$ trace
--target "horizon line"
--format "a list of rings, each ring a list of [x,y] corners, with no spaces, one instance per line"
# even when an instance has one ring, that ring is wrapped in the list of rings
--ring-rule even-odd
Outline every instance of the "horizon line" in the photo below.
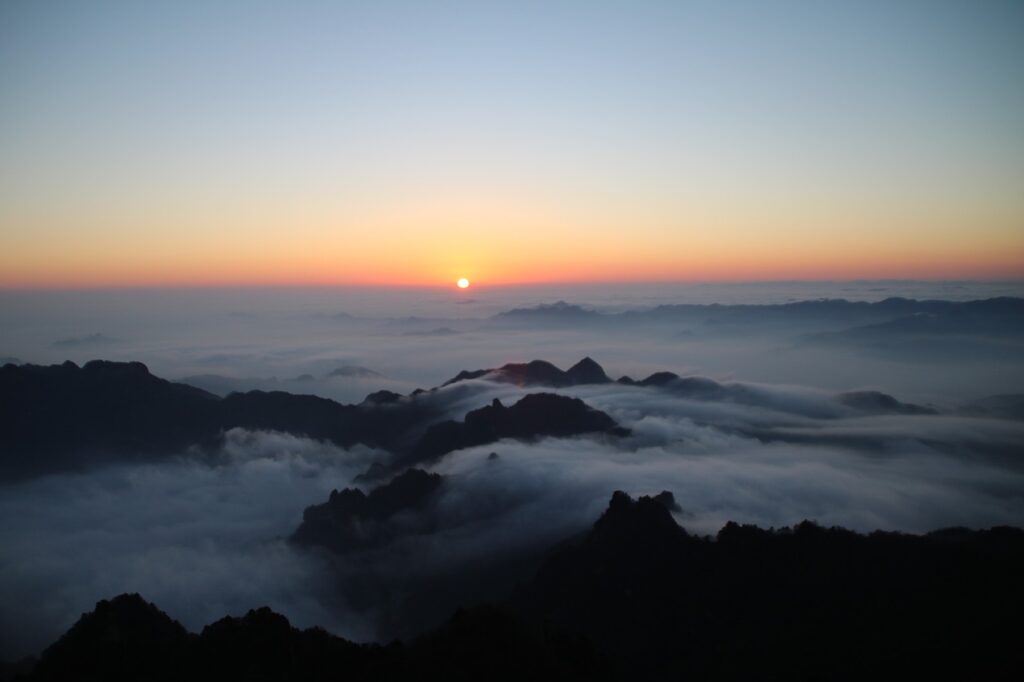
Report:
[[[994,277],[990,278],[968,277],[896,277],[874,278],[863,277],[849,278],[775,278],[726,280],[710,279],[678,280],[665,279],[649,280],[567,280],[481,283],[472,279],[469,289],[458,289],[454,281],[449,284],[308,282],[251,282],[155,283],[91,284],[69,285],[64,284],[44,285],[36,284],[18,285],[0,284],[0,293],[118,291],[261,290],[272,289],[331,289],[450,290],[467,296],[480,289],[486,290],[520,288],[616,286],[636,287],[651,286],[733,286],[775,284],[856,284],[860,283],[899,284],[916,283],[937,284],[941,283],[960,284],[1024,284],[1024,275],[1014,277]]]

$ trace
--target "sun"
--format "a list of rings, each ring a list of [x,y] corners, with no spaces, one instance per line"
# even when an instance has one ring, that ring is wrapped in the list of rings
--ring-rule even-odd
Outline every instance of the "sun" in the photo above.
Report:
[[[464,289],[468,288],[470,285],[470,281],[465,278],[459,278],[456,283],[459,288]]]

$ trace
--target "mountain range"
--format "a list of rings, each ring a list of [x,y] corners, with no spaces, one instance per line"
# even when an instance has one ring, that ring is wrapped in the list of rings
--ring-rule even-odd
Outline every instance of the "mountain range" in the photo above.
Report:
[[[326,398],[276,391],[250,391],[221,397],[183,383],[175,383],[153,376],[141,362],[91,361],[80,367],[72,362],[49,366],[7,364],[0,368],[0,478],[14,479],[67,470],[80,470],[102,462],[145,459],[191,452],[201,457],[216,449],[225,431],[234,428],[279,431],[321,440],[347,447],[360,443],[395,454],[387,466],[368,473],[390,472],[431,461],[453,450],[490,443],[505,438],[526,440],[588,434],[624,437],[630,433],[607,414],[574,397],[553,393],[527,394],[508,407],[499,401],[463,413],[463,421],[448,418],[452,394],[472,398],[483,382],[527,388],[567,388],[616,384],[663,391],[684,400],[740,404],[786,411],[818,418],[833,418],[848,414],[936,415],[936,408],[906,403],[877,390],[842,393],[821,404],[782,404],[760,388],[738,383],[722,383],[703,377],[683,377],[671,372],[657,372],[638,381],[625,376],[613,381],[599,364],[587,357],[565,371],[543,360],[507,364],[497,368],[463,371],[435,388],[415,391],[407,396],[385,390],[373,392],[359,404],[342,404]],[[963,406],[964,415],[1019,419],[1019,394],[988,397]],[[770,438],[789,437],[775,432]]]
[[[22,664],[25,680],[183,680],[470,679],[695,680],[1013,679],[1021,667],[1019,612],[1024,605],[1024,530],[1007,528],[973,531],[953,528],[918,536],[881,531],[865,535],[805,522],[791,528],[766,529],[729,523],[714,537],[693,536],[672,519],[672,494],[634,499],[618,491],[590,531],[550,548],[538,571],[495,605],[456,611],[446,624],[403,643],[358,645],[319,629],[299,630],[265,607],[222,619],[193,634],[138,595],[124,595],[99,603],[33,663]],[[373,514],[388,507],[387,499],[353,498],[339,503]]]

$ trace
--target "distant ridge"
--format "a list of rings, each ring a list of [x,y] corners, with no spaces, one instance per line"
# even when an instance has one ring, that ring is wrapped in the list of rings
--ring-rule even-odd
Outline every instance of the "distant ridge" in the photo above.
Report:
[[[483,378],[494,381],[514,384],[520,386],[532,386],[563,387],[576,385],[608,383],[612,382],[601,366],[589,357],[585,357],[565,372],[551,363],[543,360],[534,360],[527,363],[510,363],[497,368],[463,371],[451,379],[443,383],[442,387],[462,381]]]
[[[233,428],[278,431],[349,446],[359,443],[396,453],[395,462],[408,466],[460,448],[505,439],[615,431],[621,428],[605,414],[568,395],[530,394],[511,407],[492,405],[467,413],[465,423],[451,420],[448,388],[475,379],[527,388],[565,388],[606,385],[613,381],[594,359],[586,357],[565,371],[542,359],[459,373],[440,387],[415,391],[407,397],[385,389],[370,393],[358,404],[341,404],[329,399],[280,391],[232,393],[222,398],[197,388],[153,376],[141,362],[90,361],[81,367],[71,362],[49,366],[7,364],[0,368],[0,481],[88,467],[103,461],[139,460],[189,452],[201,457],[210,454],[222,441],[224,432]],[[836,394],[831,401],[780,401],[758,386],[660,371],[638,380],[623,376],[617,384],[664,391],[686,400],[744,404],[822,419],[881,414],[923,416],[939,414],[935,408],[900,401],[888,394],[867,390]],[[961,409],[959,414],[1000,419],[1022,419],[1021,398],[1017,394],[983,398]],[[546,410],[554,417],[545,421],[537,416]]]
[[[500,322],[533,321],[562,323],[567,322],[577,323],[600,319],[602,314],[561,300],[551,304],[541,304],[534,307],[518,308],[499,313],[490,319]]]
[[[891,297],[877,302],[851,301],[844,299],[821,299],[772,304],[664,304],[650,308],[617,312],[602,312],[564,301],[506,311],[489,318],[496,324],[535,324],[543,326],[569,326],[581,324],[658,324],[679,321],[697,322],[714,326],[753,326],[784,322],[805,324],[854,326],[879,324],[902,318],[929,316],[952,320],[950,324],[967,321],[1001,320],[993,325],[998,329],[1012,328],[1019,330],[1024,316],[1024,297],[998,297],[968,301],[924,300]]]
[[[326,398],[275,391],[252,391],[220,397],[194,387],[157,378],[141,363],[94,360],[81,367],[72,362],[49,366],[7,364],[0,368],[0,481],[84,468],[106,461],[141,460],[194,450],[199,457],[219,444],[224,432],[232,428],[278,431],[330,442],[346,447],[360,443],[414,458],[437,457],[459,447],[482,444],[505,437],[524,438],[567,435],[616,429],[617,425],[606,415],[571,397],[544,394],[528,395],[507,410],[491,405],[466,414],[467,422],[441,421],[448,408],[445,400],[435,400],[436,391],[421,391],[407,397],[384,389],[371,393],[359,404],[345,405]],[[598,377],[596,364],[582,363],[576,373]],[[555,369],[554,379],[568,374]]]
[[[417,432],[441,416],[441,407],[428,401],[399,400],[397,394],[378,392],[359,405],[344,405],[325,398],[274,391],[232,393],[223,398],[191,386],[154,377],[143,363],[94,360],[81,367],[71,362],[50,366],[8,364],[0,368],[0,479],[30,476],[56,471],[86,467],[101,461],[130,459],[137,460],[184,452],[188,448],[206,449],[218,445],[224,431],[235,427],[286,432],[347,446],[357,443],[397,450],[409,444]]]

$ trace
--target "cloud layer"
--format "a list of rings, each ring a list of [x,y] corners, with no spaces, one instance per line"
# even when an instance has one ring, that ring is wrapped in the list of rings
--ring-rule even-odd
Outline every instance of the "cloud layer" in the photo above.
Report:
[[[138,590],[194,630],[218,616],[268,604],[302,626],[318,624],[358,641],[404,635],[444,617],[452,602],[424,597],[427,586],[469,570],[482,577],[498,558],[529,555],[584,529],[599,515],[614,489],[636,495],[671,489],[682,508],[677,520],[693,532],[714,533],[727,519],[778,527],[807,518],[861,530],[880,528],[919,532],[950,525],[1024,524],[1024,467],[1017,444],[1024,441],[1024,423],[939,415],[859,415],[822,391],[794,387],[748,386],[755,398],[745,403],[687,399],[671,389],[609,385],[562,389],[607,412],[634,432],[624,439],[585,438],[508,441],[451,453],[431,467],[446,479],[429,512],[431,533],[401,536],[381,546],[340,557],[287,544],[307,505],[321,503],[385,454],[362,448],[346,450],[282,434],[232,431],[212,466],[183,459],[161,464],[107,468],[89,474],[57,475],[6,487],[0,497],[0,515],[13,521],[0,530],[3,658],[36,652],[101,597]],[[514,402],[526,389],[482,380],[445,388],[437,397],[455,418],[493,398]],[[514,576],[500,575],[471,594],[453,591],[455,598],[498,598]]]
[[[799,330],[773,324],[741,331],[669,323],[641,328],[493,326],[485,318],[502,310],[557,300],[540,290],[488,293],[481,289],[470,303],[435,293],[380,293],[376,300],[344,292],[57,294],[0,298],[0,354],[38,363],[93,359],[99,346],[54,342],[102,334],[104,358],[143,361],[159,376],[215,375],[216,385],[250,387],[266,376],[265,387],[354,401],[381,387],[401,392],[440,384],[460,371],[542,358],[565,367],[590,354],[613,376],[642,377],[659,370],[714,378],[726,391],[710,400],[681,384],[650,388],[614,384],[555,389],[606,412],[633,434],[616,441],[594,438],[506,441],[450,453],[430,468],[446,477],[430,509],[432,533],[397,536],[382,545],[341,557],[288,544],[307,506],[321,503],[386,454],[362,448],[345,450],[286,435],[232,431],[219,455],[207,464],[188,459],[40,478],[0,489],[0,659],[36,653],[101,598],[137,590],[194,630],[225,614],[268,604],[301,626],[319,624],[358,641],[407,635],[445,613],[457,598],[498,598],[529,565],[534,553],[585,528],[597,518],[615,489],[635,495],[671,490],[682,508],[676,519],[693,532],[714,533],[727,519],[778,527],[808,518],[862,530],[881,528],[920,532],[944,526],[1024,525],[1024,422],[962,416],[956,408],[985,395],[1023,392],[1024,359],[1015,345],[996,361],[976,352],[977,345],[948,339],[943,353],[900,359],[846,347],[803,344]],[[431,396],[447,418],[458,419],[498,398],[508,406],[530,391],[513,385],[468,380]],[[835,399],[841,391],[879,389],[903,401],[936,406],[940,415],[870,414]],[[594,290],[581,300],[597,310],[615,311],[680,301],[679,291]],[[834,287],[803,298],[832,294],[869,299],[908,293],[922,297],[949,293],[922,285],[909,292],[886,284],[883,290]],[[384,377],[326,376],[342,366],[379,371]],[[749,287],[741,295],[724,287],[711,300],[751,300]],[[800,293],[788,290],[771,293],[777,303]]]

